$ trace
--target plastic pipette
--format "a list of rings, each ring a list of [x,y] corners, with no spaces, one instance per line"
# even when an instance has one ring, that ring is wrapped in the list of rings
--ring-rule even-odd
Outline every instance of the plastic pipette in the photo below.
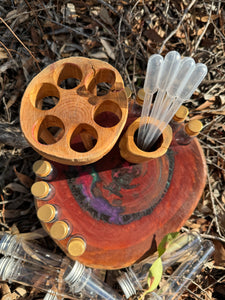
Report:
[[[160,127],[160,133],[156,132],[156,134],[153,138],[152,142],[149,143],[152,144],[156,141],[160,134],[171,120],[173,116],[182,104],[182,103],[190,98],[198,86],[207,74],[207,68],[205,64],[200,63],[196,64],[193,69],[190,59],[188,62],[186,59],[187,63],[183,65],[184,69],[189,65],[190,69],[185,71],[189,73],[182,77],[181,72],[178,72],[178,74],[182,80],[179,87],[179,77],[177,76],[168,89],[168,94],[174,92],[177,87],[177,91],[173,97],[173,104],[165,110],[160,118],[161,122]],[[149,141],[151,137],[151,133],[149,131],[146,137],[146,141]]]
[[[176,76],[172,79],[167,88],[167,94],[160,111],[161,115],[157,114],[156,118],[161,120],[162,121],[159,126],[160,131],[157,130],[157,128],[149,133],[152,135],[153,139],[150,143],[150,147],[157,140],[159,136],[162,131],[161,127],[163,122],[164,127],[163,130],[172,118],[174,114],[171,116],[167,114],[167,113],[173,105],[176,105],[177,100],[177,96],[181,89],[183,89],[187,83],[188,80],[195,67],[195,63],[193,59],[191,58],[186,57],[181,60]],[[151,136],[146,136],[146,143],[144,143],[145,146]]]
[[[170,81],[175,77],[179,67],[180,61],[180,55],[179,53],[175,51],[171,51],[166,55],[162,65],[160,69],[158,80],[158,91],[153,108],[150,115],[155,120],[160,113],[162,108],[162,104],[164,99],[167,87]],[[152,131],[154,131],[154,126],[151,126],[149,131],[148,134],[150,131],[150,136],[152,135]],[[145,150],[146,146],[146,141],[143,146]]]
[[[157,85],[160,68],[163,62],[163,58],[160,54],[155,54],[150,57],[148,61],[146,76],[144,86],[145,95],[141,115],[140,124],[138,132],[137,142],[140,148],[144,137],[144,135],[146,132],[146,126],[142,126],[147,123],[146,122],[146,118],[149,114],[149,113],[151,106],[153,94],[157,91]]]

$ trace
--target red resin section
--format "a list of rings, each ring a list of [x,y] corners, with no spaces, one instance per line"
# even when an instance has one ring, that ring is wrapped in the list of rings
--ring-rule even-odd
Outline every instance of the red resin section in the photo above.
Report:
[[[72,231],[69,237],[61,241],[55,241],[67,255],[90,267],[108,269],[116,269],[126,267],[138,260],[150,249],[153,242],[158,243],[165,234],[178,230],[190,216],[198,203],[204,188],[206,179],[206,168],[204,155],[198,142],[195,138],[188,146],[179,146],[174,142],[167,154],[162,157],[143,164],[131,164],[122,159],[119,154],[118,143],[111,152],[94,164],[78,167],[55,164],[58,170],[58,177],[52,183],[56,190],[55,196],[48,203],[57,205],[61,211],[59,220],[67,220],[71,226]],[[77,235],[83,237],[87,245],[85,253],[79,257],[71,257],[67,251],[67,244],[72,235]],[[52,224],[42,223],[48,233]],[[37,208],[46,203],[46,201],[36,201]]]

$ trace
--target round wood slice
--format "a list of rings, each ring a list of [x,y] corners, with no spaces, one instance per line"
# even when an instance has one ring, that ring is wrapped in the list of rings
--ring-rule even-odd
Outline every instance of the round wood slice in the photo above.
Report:
[[[198,202],[205,186],[206,178],[206,165],[204,155],[196,137],[188,146],[179,146],[174,142],[165,155],[145,163],[137,164],[131,164],[120,157],[118,143],[107,155],[97,162],[86,166],[67,166],[56,164],[58,171],[58,177],[52,183],[56,190],[55,196],[49,201],[36,200],[36,207],[38,208],[47,203],[57,205],[60,209],[60,220],[66,220],[71,225],[72,229],[71,235],[62,241],[54,240],[68,256],[90,267],[108,269],[116,269],[126,267],[143,257],[149,250],[154,243],[159,243],[165,234],[179,230],[192,213]],[[86,250],[80,257],[70,256],[67,250],[67,246],[71,236],[80,236],[86,241]],[[42,223],[46,231],[50,231],[52,223]]]

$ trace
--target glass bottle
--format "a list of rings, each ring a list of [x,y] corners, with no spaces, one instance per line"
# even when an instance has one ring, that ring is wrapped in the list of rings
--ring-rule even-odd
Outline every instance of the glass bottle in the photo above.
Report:
[[[132,103],[131,111],[132,115],[136,117],[140,117],[141,116],[142,106],[144,101],[144,97],[145,95],[144,89],[139,89],[138,93],[137,94],[136,98]]]
[[[193,280],[200,272],[204,265],[208,260],[211,256],[214,251],[214,247],[212,242],[207,240],[202,242],[200,249],[196,252],[194,256],[190,255],[172,274],[164,285],[155,293],[149,299],[163,299],[167,300],[178,299],[178,296],[182,294],[188,287]],[[155,294],[161,298],[154,298]]]
[[[47,269],[29,262],[9,257],[3,257],[0,261],[0,277],[1,279],[34,287],[46,292],[54,291],[56,297],[62,297],[76,299],[76,294],[81,293],[83,297],[88,297],[91,299],[95,298],[105,300],[122,300],[122,297],[112,290],[106,283],[102,282],[93,274],[92,269],[88,268],[76,261],[69,265],[64,272],[59,272],[55,269]]]
[[[183,233],[173,240],[168,248],[161,257],[164,269],[168,268],[168,267],[181,259],[184,259],[189,256],[196,252],[201,246],[201,238],[198,234],[194,233]],[[127,272],[120,276],[117,280],[127,299],[132,296],[136,294],[136,290],[140,290],[144,288],[147,283],[148,272],[153,262],[157,259],[158,255],[153,255],[155,256],[148,257],[139,263],[135,264],[127,269]]]
[[[175,134],[175,139],[178,145],[186,145],[190,143],[194,137],[196,137],[202,129],[203,127],[201,121],[197,120],[190,120],[192,121],[188,122],[185,126],[180,128]]]
[[[41,178],[40,179],[49,181],[55,179],[57,175],[57,171],[55,166],[51,163],[49,161],[43,160],[37,160],[33,165],[33,171],[37,177]]]
[[[31,192],[34,197],[39,200],[49,200],[53,198],[55,194],[55,189],[53,185],[47,182],[43,181],[38,181],[34,183],[31,188]]]
[[[189,112],[188,108],[187,108],[184,106],[182,104],[172,119],[169,124],[171,127],[173,131],[173,133],[175,133],[182,123],[183,123]]]
[[[69,263],[70,259],[64,255],[57,254],[50,251],[40,246],[36,243],[34,241],[30,242],[21,237],[16,235],[11,235],[6,233],[1,237],[0,244],[0,253],[6,256],[11,256],[15,258],[24,260],[31,263],[36,264],[43,266],[50,267],[60,268]]]

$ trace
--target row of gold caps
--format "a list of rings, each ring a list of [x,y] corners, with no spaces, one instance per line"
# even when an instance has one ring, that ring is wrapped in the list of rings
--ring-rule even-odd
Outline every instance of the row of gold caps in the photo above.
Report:
[[[60,208],[52,204],[47,203],[39,207],[37,211],[37,216],[39,220],[45,223],[53,223],[50,229],[49,233],[52,238],[60,241],[68,237],[71,233],[71,229],[69,225],[66,221],[62,220],[57,220],[59,213]],[[40,200],[47,201],[53,198],[55,192],[52,184],[43,180],[42,181],[38,181],[33,184],[31,188],[31,192],[36,199]],[[73,256],[81,256],[85,252],[86,248],[85,240],[78,236],[75,236],[70,239],[67,245],[67,249],[69,254]],[[42,179],[46,179],[53,172],[53,168],[52,164],[48,161],[44,160],[37,160],[33,166],[33,170],[36,176]]]

